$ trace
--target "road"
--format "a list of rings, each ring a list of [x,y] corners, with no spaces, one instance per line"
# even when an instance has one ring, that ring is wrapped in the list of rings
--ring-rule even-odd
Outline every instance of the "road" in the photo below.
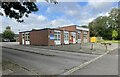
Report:
[[[72,68],[75,66],[79,65],[94,58],[98,56],[99,55],[84,54],[80,53],[64,52],[55,52],[55,50],[52,51],[44,50],[41,49],[40,52],[48,52],[44,54],[50,53],[51,54],[55,54],[53,55],[45,55],[35,54],[27,52],[23,52],[15,50],[10,49],[2,48],[2,58],[7,59],[14,63],[21,65],[39,74],[40,75],[55,75],[63,73]]]
[[[74,75],[118,75],[118,49],[116,49],[114,50],[105,56],[104,56],[96,61],[81,69],[76,71],[73,73],[71,74]]]

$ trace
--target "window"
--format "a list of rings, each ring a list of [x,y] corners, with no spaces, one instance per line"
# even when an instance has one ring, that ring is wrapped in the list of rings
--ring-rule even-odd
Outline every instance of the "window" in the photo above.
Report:
[[[67,40],[65,41],[69,40],[69,33],[64,33],[64,40]]]
[[[25,37],[26,35],[26,41],[30,41],[29,33],[26,33]]]
[[[84,32],[84,33],[83,37],[86,38],[87,38],[87,33],[89,32]]]
[[[22,39],[24,39],[24,32],[22,35]]]
[[[78,31],[78,39],[82,38],[81,37],[80,34],[81,36],[81,32],[79,31]]]
[[[78,33],[78,39],[80,39],[80,33]]]
[[[74,37],[72,38],[76,38],[76,33],[75,32],[71,32],[71,35]]]
[[[60,32],[56,32],[58,31],[54,32],[54,36],[55,40],[60,40]]]

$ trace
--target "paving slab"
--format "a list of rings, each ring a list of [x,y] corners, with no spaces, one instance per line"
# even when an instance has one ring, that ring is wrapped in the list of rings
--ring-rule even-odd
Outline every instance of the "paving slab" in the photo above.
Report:
[[[82,44],[80,49],[80,44],[64,45],[62,46],[35,46],[31,45],[33,46],[29,45],[27,46],[30,47],[41,48],[46,49],[57,50],[64,51],[73,52],[82,53],[91,54],[95,54],[100,55],[105,53],[106,52],[106,48],[103,44],[99,43],[92,44],[94,45],[93,50],[91,50],[91,43],[84,43],[86,44]],[[118,44],[114,44],[114,42],[112,45],[108,45],[108,49],[107,47],[108,51],[110,51],[114,49],[118,48]]]
[[[55,50],[56,51],[57,50],[61,51],[74,52],[80,53],[93,54],[100,55],[105,53],[106,52],[106,48],[103,44],[99,43],[94,43],[93,46],[93,50],[91,50],[91,43],[86,43],[81,45],[81,49],[80,46],[80,44],[73,44],[69,45],[55,46],[41,46],[27,45],[20,45],[16,43],[14,44],[5,45],[4,43],[3,47],[9,47],[10,48],[23,50],[27,51],[36,52],[37,54],[37,51],[34,51],[34,48],[42,49],[45,50],[43,49],[48,49],[49,51],[52,50],[50,51]],[[114,49],[118,48],[118,44],[113,43],[110,45],[108,45],[107,51],[112,51]],[[33,47],[33,51],[32,49]]]

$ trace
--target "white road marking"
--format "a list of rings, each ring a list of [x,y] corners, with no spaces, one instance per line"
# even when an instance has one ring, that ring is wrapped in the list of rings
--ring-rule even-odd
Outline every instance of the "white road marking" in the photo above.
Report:
[[[80,69],[81,68],[82,68],[95,61],[109,53],[111,51],[107,51],[107,52],[93,59],[89,61],[79,65],[71,69],[66,72],[65,72],[60,75],[69,75],[74,72]]]

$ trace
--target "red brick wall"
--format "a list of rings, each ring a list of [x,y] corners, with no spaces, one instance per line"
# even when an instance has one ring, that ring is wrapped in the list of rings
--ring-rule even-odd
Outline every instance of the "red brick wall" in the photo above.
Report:
[[[22,44],[22,33],[19,33],[19,43]]]
[[[63,30],[72,31],[76,31],[76,26],[66,26],[68,27],[63,27],[57,29]]]
[[[48,30],[42,30],[40,31],[34,31],[30,32],[30,44],[33,45],[48,45]]]
[[[40,31],[31,31],[30,34],[30,44],[33,45],[55,45],[54,42],[54,40],[50,40],[49,35],[52,34],[54,35],[54,30],[42,30]],[[62,30],[66,30],[69,31],[69,43],[71,40],[70,41],[71,33],[71,32],[75,32],[76,30],[76,26],[66,26],[68,27],[57,28],[61,30],[61,38],[61,43],[64,43],[64,32]],[[22,43],[22,33],[19,33],[19,41],[21,45]],[[83,36],[83,32],[85,31],[81,31],[81,36],[80,34],[81,41],[82,43],[84,39]],[[90,34],[88,31],[88,33],[87,38],[89,43],[90,40],[90,36],[89,38]],[[78,34],[76,31],[76,40],[78,40]]]
[[[76,31],[76,43],[78,43],[78,33]]]
[[[48,38],[48,45],[51,46],[55,45],[54,42],[54,40],[50,40],[50,38]],[[54,34],[54,30],[48,30],[48,36],[51,34],[55,35]]]
[[[88,38],[88,42],[90,42],[90,32],[89,30],[87,37]]]

